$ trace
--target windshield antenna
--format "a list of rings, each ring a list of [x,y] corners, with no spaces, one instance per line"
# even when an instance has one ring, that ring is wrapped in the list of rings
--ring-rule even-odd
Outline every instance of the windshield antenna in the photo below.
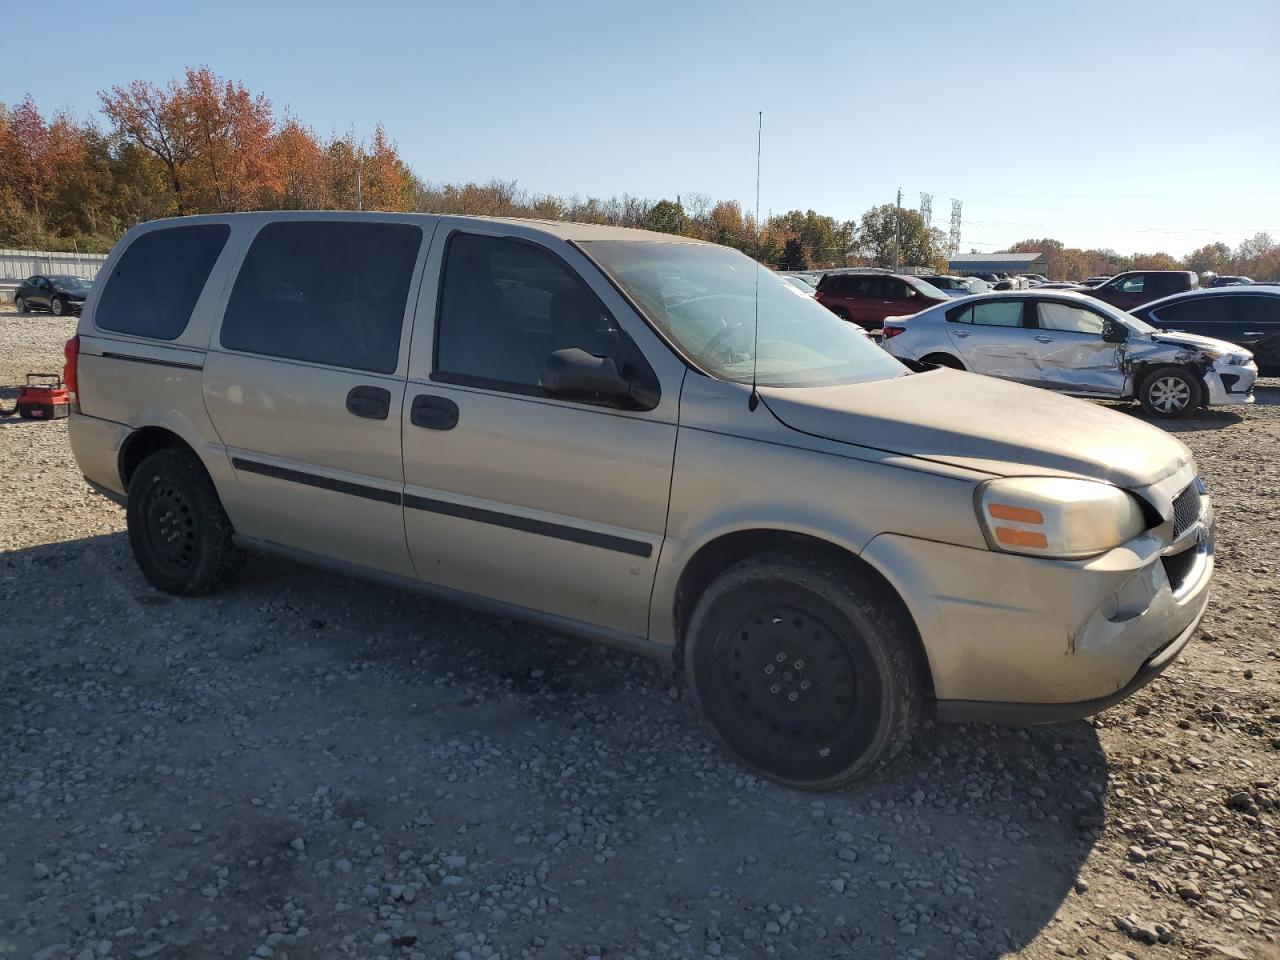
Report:
[[[756,263],[755,278],[752,357],[752,381],[748,404],[749,410],[754,411],[758,405],[760,399],[757,388],[759,292],[760,252],[760,166],[762,135],[762,111],[758,111],[757,149],[757,168],[755,206],[755,259]]]

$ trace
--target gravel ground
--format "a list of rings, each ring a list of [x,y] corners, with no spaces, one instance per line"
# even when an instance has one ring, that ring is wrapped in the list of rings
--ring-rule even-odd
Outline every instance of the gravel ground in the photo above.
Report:
[[[1053,728],[931,727],[889,775],[840,794],[807,795],[757,780],[722,757],[665,670],[638,658],[273,560],[252,559],[232,593],[178,601],[149,589],[128,555],[121,510],[84,487],[60,423],[0,422],[0,944],[0,957],[368,957],[443,958],[724,957],[1280,957],[1280,692],[1280,559],[1280,382],[1270,381],[1250,410],[1215,412],[1175,429],[1195,451],[1220,513],[1219,576],[1205,624],[1182,660],[1133,700],[1092,720]],[[15,383],[26,370],[57,367],[74,321],[0,314],[0,383]]]

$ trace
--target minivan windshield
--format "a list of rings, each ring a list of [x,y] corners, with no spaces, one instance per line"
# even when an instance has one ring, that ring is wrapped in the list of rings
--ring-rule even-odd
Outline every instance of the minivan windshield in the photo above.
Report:
[[[943,300],[947,299],[946,294],[934,284],[919,277],[909,277],[907,280],[908,284],[924,295],[937,300]]]
[[[860,329],[836,316],[812,298],[795,295],[777,275],[740,252],[721,246],[691,242],[583,241],[578,245],[633,299],[654,326],[705,373],[728,382],[751,383],[754,372],[760,386],[805,387],[858,383],[906,375],[906,368],[873,343]],[[759,331],[755,329],[757,281]]]

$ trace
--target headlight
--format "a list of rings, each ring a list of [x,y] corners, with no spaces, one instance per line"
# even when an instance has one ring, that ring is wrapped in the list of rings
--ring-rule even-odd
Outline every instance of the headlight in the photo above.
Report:
[[[1006,478],[988,482],[978,489],[976,503],[980,523],[991,549],[1012,553],[1061,559],[1076,559],[1094,556],[1127,542],[1140,534],[1147,526],[1141,507],[1135,498],[1123,490],[1105,483],[1067,478]]]
[[[1207,348],[1200,351],[1209,360],[1216,362],[1221,361],[1223,365],[1247,365],[1252,358],[1252,354],[1245,352],[1229,352]]]

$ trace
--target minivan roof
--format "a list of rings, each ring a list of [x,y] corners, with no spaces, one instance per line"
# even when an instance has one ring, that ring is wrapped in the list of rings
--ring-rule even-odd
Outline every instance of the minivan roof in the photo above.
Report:
[[[472,221],[478,224],[493,223],[532,228],[567,241],[608,241],[705,243],[696,239],[649,230],[544,219],[471,216],[445,213],[407,213],[333,210],[301,211],[268,210],[236,213],[195,215],[151,221],[140,225],[148,228],[162,224],[221,223],[236,220],[258,220],[263,221],[336,219],[345,220],[359,219],[402,222],[433,221],[443,217]]]

